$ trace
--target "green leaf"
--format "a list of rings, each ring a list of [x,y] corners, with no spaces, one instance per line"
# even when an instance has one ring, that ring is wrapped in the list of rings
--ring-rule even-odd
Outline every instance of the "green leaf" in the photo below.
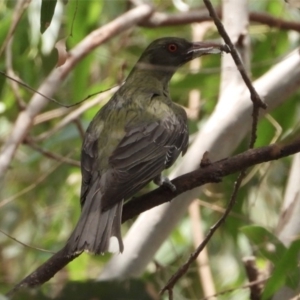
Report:
[[[282,242],[275,236],[273,234],[263,227],[254,225],[249,226],[245,226],[240,229],[257,248],[261,253],[264,256],[269,260],[275,265],[276,265],[286,252],[286,249]]]
[[[300,274],[298,266],[298,257],[300,249],[300,240],[293,242],[289,248],[287,249],[277,237],[263,227],[257,226],[246,226],[241,228],[241,231],[255,244],[262,255],[272,262],[274,266],[274,270],[270,278],[267,282],[263,294],[262,299],[268,299],[278,290],[285,285],[293,289],[297,288],[300,278]]]
[[[298,259],[300,248],[300,240],[293,242],[289,248],[276,266],[273,273],[271,277],[267,282],[262,296],[262,300],[267,299],[270,297],[283,286],[286,285],[292,289],[296,289],[299,283],[300,277],[300,272],[298,264]]]
[[[43,34],[50,25],[53,17],[57,1],[58,0],[42,0],[41,12],[40,21],[40,32]]]

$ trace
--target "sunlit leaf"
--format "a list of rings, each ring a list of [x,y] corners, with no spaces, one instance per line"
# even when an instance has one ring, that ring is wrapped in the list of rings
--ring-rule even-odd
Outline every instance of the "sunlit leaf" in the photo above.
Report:
[[[245,226],[240,228],[240,229],[250,240],[255,246],[255,250],[259,251],[259,252],[274,264],[276,265],[286,252],[286,249],[282,242],[273,234],[263,227],[254,225],[249,226]]]

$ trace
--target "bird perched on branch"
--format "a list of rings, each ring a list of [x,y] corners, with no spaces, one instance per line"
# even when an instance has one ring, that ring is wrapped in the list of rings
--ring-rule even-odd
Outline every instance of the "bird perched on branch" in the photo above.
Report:
[[[68,255],[86,251],[98,254],[108,251],[111,238],[115,237],[119,251],[123,251],[123,244],[121,234],[121,221],[123,202],[132,196],[152,180],[159,185],[165,185],[173,190],[177,188],[166,178],[161,175],[163,170],[170,167],[180,155],[186,152],[188,144],[187,116],[184,109],[172,102],[169,93],[168,84],[175,71],[182,65],[191,60],[202,55],[226,51],[224,46],[215,43],[203,42],[192,43],[180,38],[169,37],[155,40],[145,50],[127,78],[125,82],[109,101],[96,115],[88,127],[83,141],[81,159],[82,182],[80,199],[82,211],[78,222],[66,245]]]

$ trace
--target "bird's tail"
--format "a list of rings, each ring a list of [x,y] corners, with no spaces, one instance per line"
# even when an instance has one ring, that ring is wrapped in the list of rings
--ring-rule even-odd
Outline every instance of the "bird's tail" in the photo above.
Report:
[[[65,249],[69,255],[86,251],[96,254],[100,254],[108,251],[117,252],[116,249],[110,249],[110,242],[114,242],[110,239],[114,237],[118,240],[119,250],[121,253],[124,249],[121,234],[121,222],[123,201],[119,202],[108,210],[103,211],[101,208],[101,200],[94,197],[87,197],[82,210],[80,218],[75,228],[68,241]]]

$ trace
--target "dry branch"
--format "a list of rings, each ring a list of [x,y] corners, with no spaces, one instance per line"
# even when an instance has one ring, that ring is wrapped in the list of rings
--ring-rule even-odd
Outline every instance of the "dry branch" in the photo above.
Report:
[[[170,201],[178,195],[206,183],[215,182],[219,182],[223,176],[235,173],[251,166],[261,163],[274,160],[300,152],[300,139],[298,139],[286,145],[276,144],[260,148],[249,150],[236,156],[218,161],[207,166],[176,178],[172,182],[176,187],[175,193],[163,187],[158,188],[140,197],[134,198],[126,203],[123,210],[122,223],[147,210],[166,202]],[[8,292],[7,296],[12,296],[15,292],[21,288],[40,286],[51,278],[60,270],[79,255],[67,256],[63,248],[32,273],[15,286],[12,290]]]

